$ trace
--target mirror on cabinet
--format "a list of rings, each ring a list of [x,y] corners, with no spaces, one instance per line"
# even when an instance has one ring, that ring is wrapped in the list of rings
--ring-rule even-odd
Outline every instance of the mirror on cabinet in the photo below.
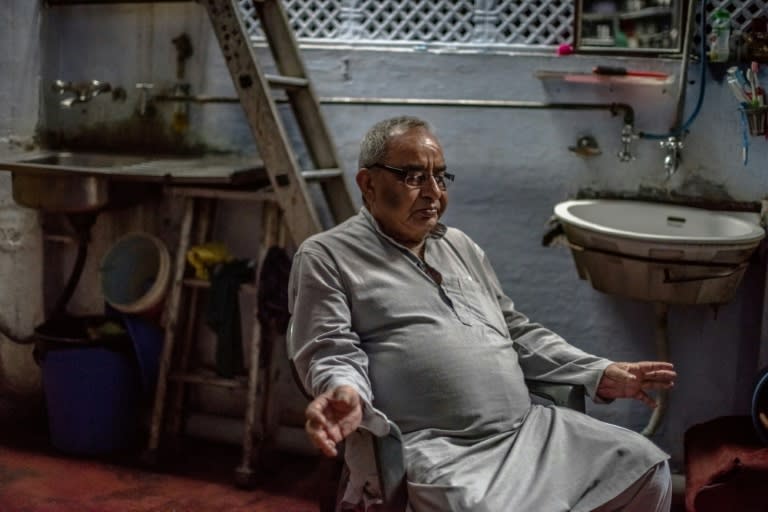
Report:
[[[583,53],[595,53],[637,55],[656,55],[681,53],[685,28],[683,7],[686,0],[577,0],[574,18],[575,26],[574,35],[575,51]]]

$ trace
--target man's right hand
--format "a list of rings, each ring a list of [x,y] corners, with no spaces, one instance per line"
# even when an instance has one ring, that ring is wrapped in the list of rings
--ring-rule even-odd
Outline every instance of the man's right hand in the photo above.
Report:
[[[362,420],[362,406],[359,394],[352,386],[342,385],[319,395],[309,404],[305,411],[306,421],[305,428],[313,444],[321,450],[326,456],[333,457],[337,455],[336,445],[359,427]]]

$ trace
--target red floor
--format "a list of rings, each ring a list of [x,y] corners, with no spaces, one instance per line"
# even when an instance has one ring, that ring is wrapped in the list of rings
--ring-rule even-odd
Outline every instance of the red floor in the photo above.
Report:
[[[217,445],[195,441],[185,446],[179,454],[150,470],[144,468],[135,454],[123,455],[120,459],[102,460],[65,456],[50,448],[45,431],[23,430],[6,433],[0,439],[0,512],[261,512],[268,511],[291,512],[314,512],[320,510],[319,501],[333,489],[331,461],[313,457],[297,456],[279,452],[268,460],[261,461],[257,486],[252,490],[239,489],[234,485],[233,472],[239,461],[239,447],[230,445]]]

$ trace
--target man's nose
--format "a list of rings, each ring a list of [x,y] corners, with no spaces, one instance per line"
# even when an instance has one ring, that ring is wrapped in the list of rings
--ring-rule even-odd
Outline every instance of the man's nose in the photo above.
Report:
[[[427,178],[422,184],[421,189],[421,194],[428,197],[433,198],[440,197],[444,191],[440,187],[434,175],[429,174]]]

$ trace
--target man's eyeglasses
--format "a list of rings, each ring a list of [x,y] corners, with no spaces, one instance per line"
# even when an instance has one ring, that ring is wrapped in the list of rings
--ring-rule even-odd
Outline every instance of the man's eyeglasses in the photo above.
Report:
[[[406,185],[412,188],[422,188],[429,178],[434,179],[439,188],[445,192],[450,183],[454,181],[456,175],[442,171],[440,174],[431,174],[423,170],[406,170],[382,164],[375,163],[369,167],[381,168],[399,176]]]

